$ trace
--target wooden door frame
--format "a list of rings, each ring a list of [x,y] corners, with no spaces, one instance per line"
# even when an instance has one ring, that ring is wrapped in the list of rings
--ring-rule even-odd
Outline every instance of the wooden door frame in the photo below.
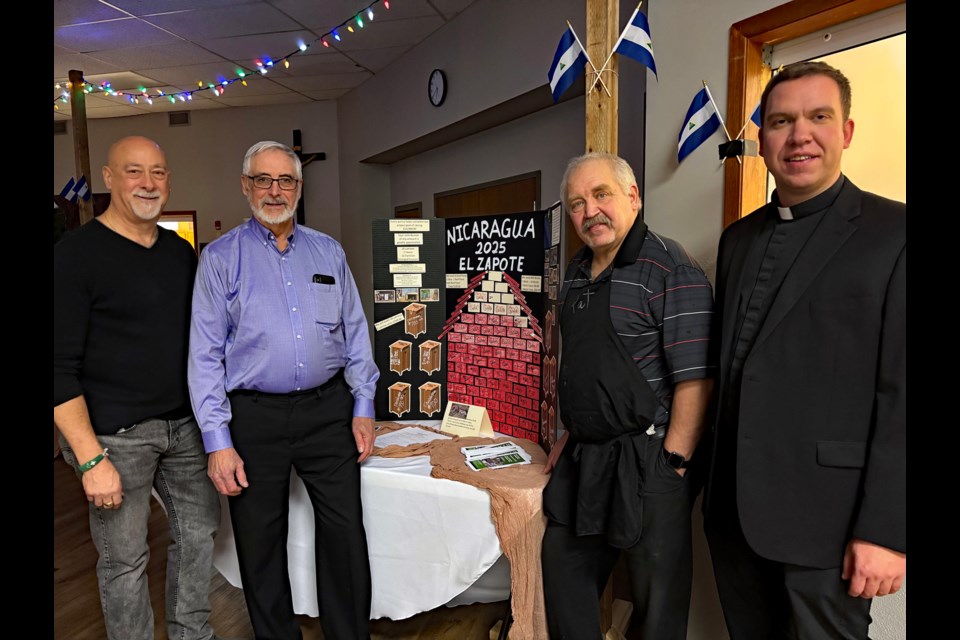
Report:
[[[745,121],[749,110],[755,107],[772,72],[762,61],[762,47],[803,36],[831,26],[904,3],[905,0],[794,0],[733,24],[730,29],[729,45],[727,122],[739,123]],[[766,203],[766,167],[761,157],[744,157],[742,165],[734,162],[725,163],[724,182],[723,225],[725,227]]]

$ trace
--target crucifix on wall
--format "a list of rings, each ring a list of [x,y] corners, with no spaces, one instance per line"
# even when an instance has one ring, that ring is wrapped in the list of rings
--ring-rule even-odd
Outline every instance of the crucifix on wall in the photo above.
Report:
[[[304,153],[302,149],[302,135],[301,130],[297,129],[293,131],[293,150],[301,161],[302,168],[315,161],[321,161],[325,160],[326,156],[325,152],[309,153]],[[298,224],[305,224],[305,184],[297,207],[296,219]]]

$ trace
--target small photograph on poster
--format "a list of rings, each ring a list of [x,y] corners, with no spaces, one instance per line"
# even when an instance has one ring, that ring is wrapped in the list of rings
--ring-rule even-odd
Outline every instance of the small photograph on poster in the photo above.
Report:
[[[396,302],[419,302],[419,289],[413,287],[396,289]]]
[[[440,298],[438,288],[424,288],[419,290],[420,302],[438,302]]]
[[[390,289],[386,290],[375,290],[375,303],[392,303],[396,302],[396,290]]]
[[[488,302],[488,293],[484,291],[475,291],[474,294],[475,301],[480,302]]]
[[[451,417],[464,419],[467,417],[469,410],[469,406],[464,404],[456,403],[451,403],[449,414]]]

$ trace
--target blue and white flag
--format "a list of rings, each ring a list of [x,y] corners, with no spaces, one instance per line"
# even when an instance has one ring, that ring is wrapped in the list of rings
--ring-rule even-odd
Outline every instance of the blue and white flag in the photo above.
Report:
[[[70,179],[60,193],[60,196],[65,199],[72,202],[76,199],[76,195],[75,182],[74,178],[70,178]]]
[[[705,86],[695,96],[686,114],[685,120],[678,137],[678,162],[682,162],[685,158],[711,136],[720,126],[720,119],[712,101],[710,99]]]
[[[87,184],[85,176],[81,176],[81,178],[77,181],[75,189],[77,197],[85,200],[89,200],[91,196],[89,188]]]
[[[761,123],[761,115],[760,111],[761,105],[759,101],[757,105],[750,117],[750,121],[752,121],[758,128],[762,126]]]
[[[61,191],[60,196],[71,202],[77,202],[81,197],[85,200],[89,200],[91,196],[85,177],[83,175],[77,182],[72,177]]]
[[[646,15],[640,12],[640,5],[638,5],[614,49],[615,52],[633,59],[648,67],[656,76],[657,72],[652,47],[649,24]]]
[[[548,73],[548,77],[554,101],[558,101],[560,96],[571,86],[579,74],[584,70],[588,58],[572,28],[568,26],[559,43],[552,63]]]

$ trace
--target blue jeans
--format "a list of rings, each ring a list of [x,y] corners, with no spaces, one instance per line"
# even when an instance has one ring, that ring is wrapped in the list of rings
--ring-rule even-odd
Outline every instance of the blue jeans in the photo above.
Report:
[[[152,487],[160,496],[167,512],[171,538],[168,550],[166,589],[166,622],[170,640],[210,640],[214,633],[208,621],[211,608],[209,600],[214,537],[219,524],[219,498],[207,474],[207,462],[198,425],[192,417],[173,420],[148,419],[110,436],[98,436],[100,443],[109,449],[110,459],[120,474],[124,499],[119,509],[100,509],[90,503],[89,514],[91,537],[99,553],[97,573],[107,635],[110,640],[153,640],[154,622],[146,573],[149,555],[147,534]],[[77,459],[62,436],[61,445],[66,460],[76,468]]]

